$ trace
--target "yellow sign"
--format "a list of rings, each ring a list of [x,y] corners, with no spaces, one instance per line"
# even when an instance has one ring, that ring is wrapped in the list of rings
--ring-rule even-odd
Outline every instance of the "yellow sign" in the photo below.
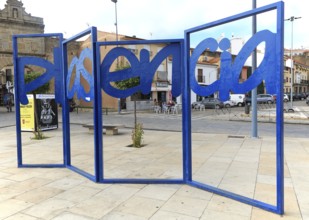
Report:
[[[34,99],[33,95],[27,95],[29,102],[27,105],[20,105],[21,131],[34,131],[35,129],[35,124],[34,107]]]

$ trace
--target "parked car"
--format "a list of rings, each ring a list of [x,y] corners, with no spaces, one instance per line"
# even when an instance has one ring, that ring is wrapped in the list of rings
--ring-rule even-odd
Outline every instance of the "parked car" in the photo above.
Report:
[[[231,100],[228,100],[222,103],[225,105],[223,106],[227,108],[232,107],[237,105],[237,103]]]
[[[224,106],[223,102],[216,98],[206,98],[201,101],[192,103],[192,108],[197,108],[201,105],[202,105],[206,108],[223,108]]]
[[[307,95],[306,93],[293,93],[293,100],[302,100],[306,99]],[[292,100],[290,98],[291,94],[289,93],[285,94],[289,97],[289,100]]]
[[[290,95],[292,94],[288,93],[285,93],[285,95],[289,98],[287,99],[291,100]]]
[[[289,96],[287,94],[283,94],[283,100],[284,102],[288,102],[289,100]],[[276,94],[273,94],[274,100],[274,102],[276,102],[277,96]]]
[[[237,106],[244,106],[245,104],[245,96],[246,98],[245,94],[230,94],[230,100],[236,103]]]
[[[309,95],[306,99],[306,104],[309,105]]]
[[[288,102],[289,100],[289,98],[287,94],[283,94],[283,100],[284,102]]]
[[[257,103],[260,104],[264,103],[271,104],[275,102],[275,99],[273,95],[267,94],[258,94],[257,97]],[[246,97],[246,101],[245,99],[246,104],[251,105],[251,97]]]
[[[306,98],[306,94],[304,93],[297,93],[296,96],[298,100],[305,100]]]

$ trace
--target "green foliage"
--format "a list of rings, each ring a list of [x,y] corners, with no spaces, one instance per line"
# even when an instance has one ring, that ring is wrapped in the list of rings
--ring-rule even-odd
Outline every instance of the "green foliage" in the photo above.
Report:
[[[265,87],[263,82],[262,82],[258,85],[257,90],[257,94],[264,94],[265,90]]]
[[[50,88],[50,84],[48,81],[47,83],[36,89],[30,92],[32,94],[45,94],[49,92]],[[32,81],[40,76],[41,76],[41,74],[36,72],[33,72],[25,74],[25,83],[28,83]]]
[[[33,131],[34,137],[31,137],[32,140],[42,140],[47,138],[49,137],[46,137],[42,131],[41,132],[41,128],[40,130],[39,127],[37,131]]]
[[[134,87],[138,85],[139,85],[140,79],[139,77],[134,77],[136,78],[131,78],[124,80],[115,82],[116,87],[123,90],[129,88]]]
[[[124,80],[115,82],[116,87],[120,89],[124,90],[128,88],[134,87],[138,85],[139,85],[140,82],[140,78],[138,77],[133,77],[135,78],[131,78]],[[126,66],[118,66],[116,69],[116,71],[119,71],[124,70],[130,68],[130,66],[128,65]]]
[[[140,148],[142,145],[142,141],[144,133],[143,126],[141,123],[137,123],[135,127],[136,128],[132,130],[132,141],[133,147]]]
[[[36,105],[35,108],[35,112],[34,110],[35,117],[35,121],[37,129],[37,131],[33,131],[34,137],[30,139],[41,140],[47,138],[43,133],[39,127],[38,123],[38,119],[36,109]],[[47,83],[36,89],[30,92],[32,94],[47,94],[50,90],[50,84],[48,81]],[[25,74],[25,83],[28,83],[34,80],[40,76],[41,76],[41,74],[36,72],[33,72]]]

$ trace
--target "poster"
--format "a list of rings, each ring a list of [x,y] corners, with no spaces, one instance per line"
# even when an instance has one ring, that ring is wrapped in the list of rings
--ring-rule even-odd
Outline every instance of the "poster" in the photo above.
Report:
[[[46,130],[57,129],[58,127],[58,113],[57,104],[55,100],[55,95],[53,94],[37,94],[36,97],[35,101],[36,105],[36,110],[38,123],[37,124],[38,128],[43,131]]]
[[[34,131],[35,127],[34,107],[34,99],[33,95],[29,95],[28,93],[27,97],[29,101],[30,102],[26,105],[24,105],[20,104],[20,113],[21,127],[21,131]]]

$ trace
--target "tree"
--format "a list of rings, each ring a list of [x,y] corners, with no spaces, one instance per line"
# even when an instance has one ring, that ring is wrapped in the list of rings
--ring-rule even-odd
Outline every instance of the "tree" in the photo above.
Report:
[[[138,124],[137,122],[136,107],[136,94],[133,94],[132,96],[134,103],[134,128],[132,132],[132,136],[133,146],[136,147],[141,147],[141,142],[143,135],[143,129],[142,124]],[[115,86],[120,89],[124,89],[123,90],[133,87],[134,87],[140,84],[140,78],[138,77],[133,77],[135,78],[131,78],[124,80],[115,82]],[[116,71],[123,70],[131,67],[128,65],[126,66],[117,66]]]
[[[264,94],[265,90],[264,82],[262,82],[258,85],[257,89],[257,93],[260,94]]]
[[[31,94],[45,94],[49,92],[50,88],[50,84],[48,81],[47,83],[36,89],[32,91],[31,90]],[[40,74],[42,73],[33,72],[25,74],[25,83],[28,83],[32,81],[42,75]]]
[[[45,138],[43,134],[38,125],[37,107],[34,101],[34,113],[35,121],[37,129],[36,128],[33,132],[35,136],[34,139],[39,139],[37,140],[43,139]],[[47,82],[47,83],[32,91],[30,93],[31,95],[32,93],[35,98],[35,94],[45,94],[49,92],[50,90],[50,82]],[[40,76],[41,76],[41,73],[36,72],[33,72],[25,74],[25,83],[28,83],[34,80]]]

